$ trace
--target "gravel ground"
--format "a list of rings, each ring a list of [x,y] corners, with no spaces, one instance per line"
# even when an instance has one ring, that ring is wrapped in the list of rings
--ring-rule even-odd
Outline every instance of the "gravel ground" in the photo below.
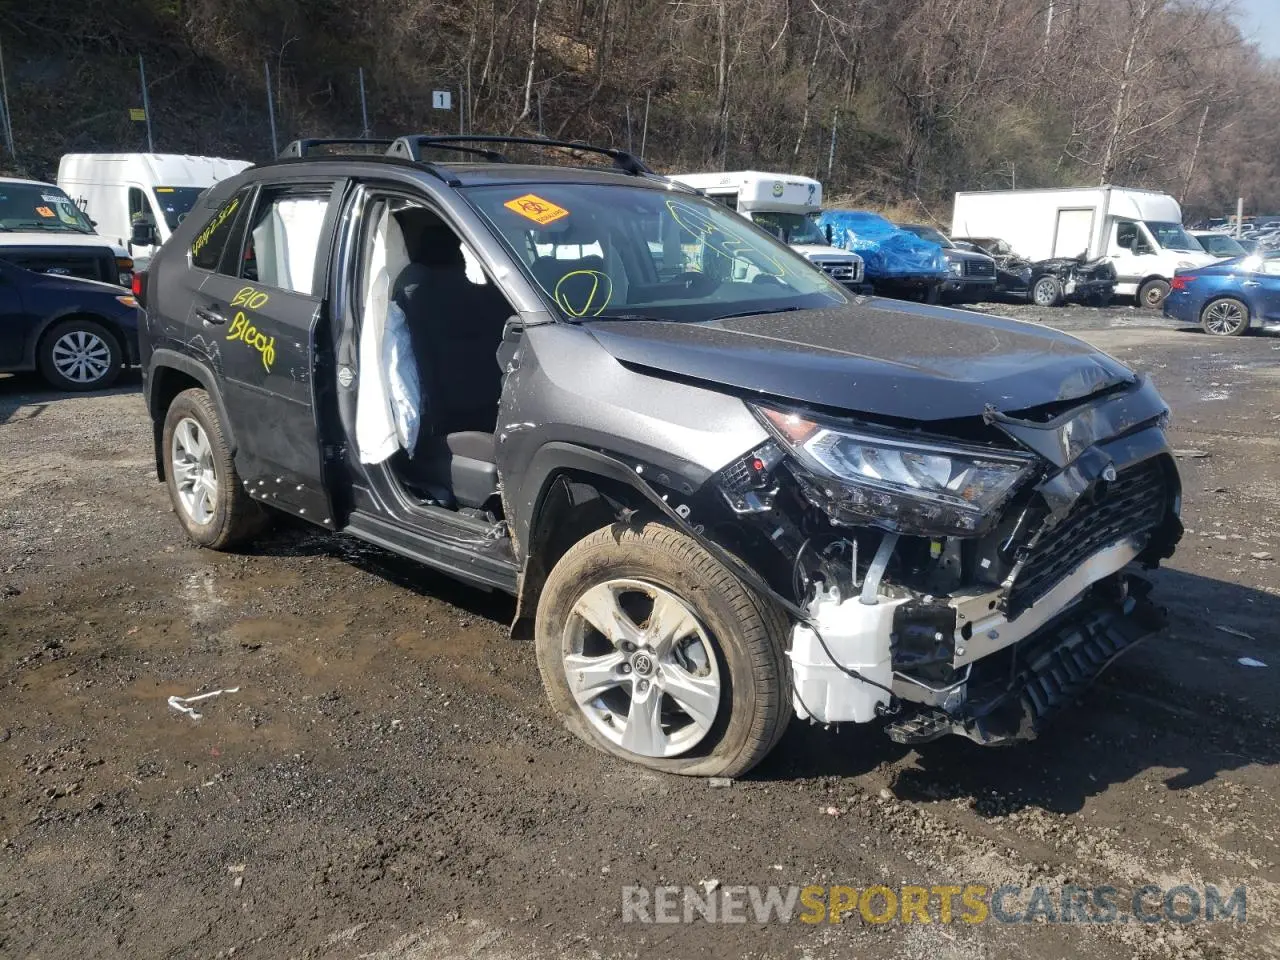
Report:
[[[675,957],[1132,958],[1265,956],[1280,953],[1277,710],[1280,527],[1279,338],[1214,339],[1159,323],[1134,309],[991,307],[993,311],[1062,326],[1152,375],[1173,405],[1189,535],[1157,585],[1171,625],[1123,659],[1037,743],[987,751],[953,737],[910,751],[871,728],[824,729],[796,723],[764,766],[728,788],[645,772],[610,760],[568,736],[545,707],[531,648],[508,637],[511,604],[342,537],[280,526],[248,554],[213,554],[185,542],[155,472],[136,376],[106,395],[59,397],[27,378],[0,378],[0,957],[372,957],[401,960]],[[1248,887],[1248,922],[866,924],[856,910],[841,924],[648,925],[622,922],[623,885],[851,884],[1111,885],[1126,893],[1144,884]],[[238,688],[198,703],[199,721],[169,709],[167,697]]]

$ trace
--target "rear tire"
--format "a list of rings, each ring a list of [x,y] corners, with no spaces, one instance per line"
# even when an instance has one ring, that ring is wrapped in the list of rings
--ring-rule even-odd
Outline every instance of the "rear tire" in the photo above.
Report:
[[[647,523],[641,530],[616,524],[593,532],[569,549],[551,571],[538,603],[535,634],[539,668],[551,706],[572,733],[606,753],[664,772],[696,776],[737,776],[757,765],[779,740],[792,716],[790,675],[783,647],[787,622],[774,605],[741,582],[733,571],[687,535],[659,523]],[[593,621],[602,622],[611,635],[596,627]]]
[[[1248,305],[1236,298],[1221,298],[1211,302],[1204,307],[1200,316],[1201,327],[1206,333],[1216,336],[1241,336],[1249,330],[1251,317]]]
[[[57,324],[44,334],[40,342],[38,359],[40,371],[45,380],[56,389],[79,392],[104,389],[112,385],[120,375],[122,364],[122,351],[117,337],[100,323],[87,319],[70,319]]]
[[[217,550],[225,550],[249,541],[266,527],[269,517],[265,509],[248,495],[238,474],[215,406],[205,389],[193,388],[177,394],[167,411],[163,432],[163,449],[166,460],[166,484],[174,510],[190,539],[198,545]]]
[[[1138,302],[1140,306],[1149,309],[1159,309],[1170,292],[1170,286],[1168,282],[1159,278],[1148,281],[1141,286],[1138,295]]]

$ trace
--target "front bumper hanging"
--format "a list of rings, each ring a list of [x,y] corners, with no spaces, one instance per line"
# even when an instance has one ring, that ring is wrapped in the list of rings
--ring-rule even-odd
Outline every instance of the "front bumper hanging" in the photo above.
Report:
[[[950,709],[912,704],[886,726],[888,737],[902,744],[918,744],[955,732],[986,746],[1036,738],[1046,722],[1061,708],[1071,702],[1117,658],[1164,625],[1164,611],[1149,600],[1150,582],[1131,574],[1099,584],[1077,604],[1030,637],[974,665],[963,687],[963,700]]]

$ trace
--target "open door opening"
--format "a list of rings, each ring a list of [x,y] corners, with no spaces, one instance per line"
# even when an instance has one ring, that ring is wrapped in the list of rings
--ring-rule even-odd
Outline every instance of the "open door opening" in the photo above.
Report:
[[[375,197],[369,204],[360,283],[359,391],[357,396],[356,437],[360,460],[366,464],[383,464],[410,504],[442,508],[492,523],[502,519],[494,438],[503,373],[497,358],[506,321],[515,311],[474,254],[441,217],[418,203],[395,197]]]

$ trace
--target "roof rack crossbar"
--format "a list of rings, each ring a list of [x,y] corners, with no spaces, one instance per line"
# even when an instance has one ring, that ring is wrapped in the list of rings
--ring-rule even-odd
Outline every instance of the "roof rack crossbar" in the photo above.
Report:
[[[317,148],[329,146],[355,146],[360,145],[374,147],[379,147],[385,150],[391,146],[393,141],[388,139],[350,138],[306,138],[290,142],[279,155],[279,158],[298,158],[311,156]]]
[[[492,143],[515,144],[578,150],[609,156],[615,167],[633,176],[652,176],[656,173],[639,158],[623,150],[578,142],[545,138],[487,135],[412,135],[398,138],[390,147],[387,154],[421,162],[423,149],[435,148],[446,149],[465,149],[455,145],[461,143]],[[476,152],[495,162],[506,162],[506,157],[497,151],[472,150],[468,152]]]

